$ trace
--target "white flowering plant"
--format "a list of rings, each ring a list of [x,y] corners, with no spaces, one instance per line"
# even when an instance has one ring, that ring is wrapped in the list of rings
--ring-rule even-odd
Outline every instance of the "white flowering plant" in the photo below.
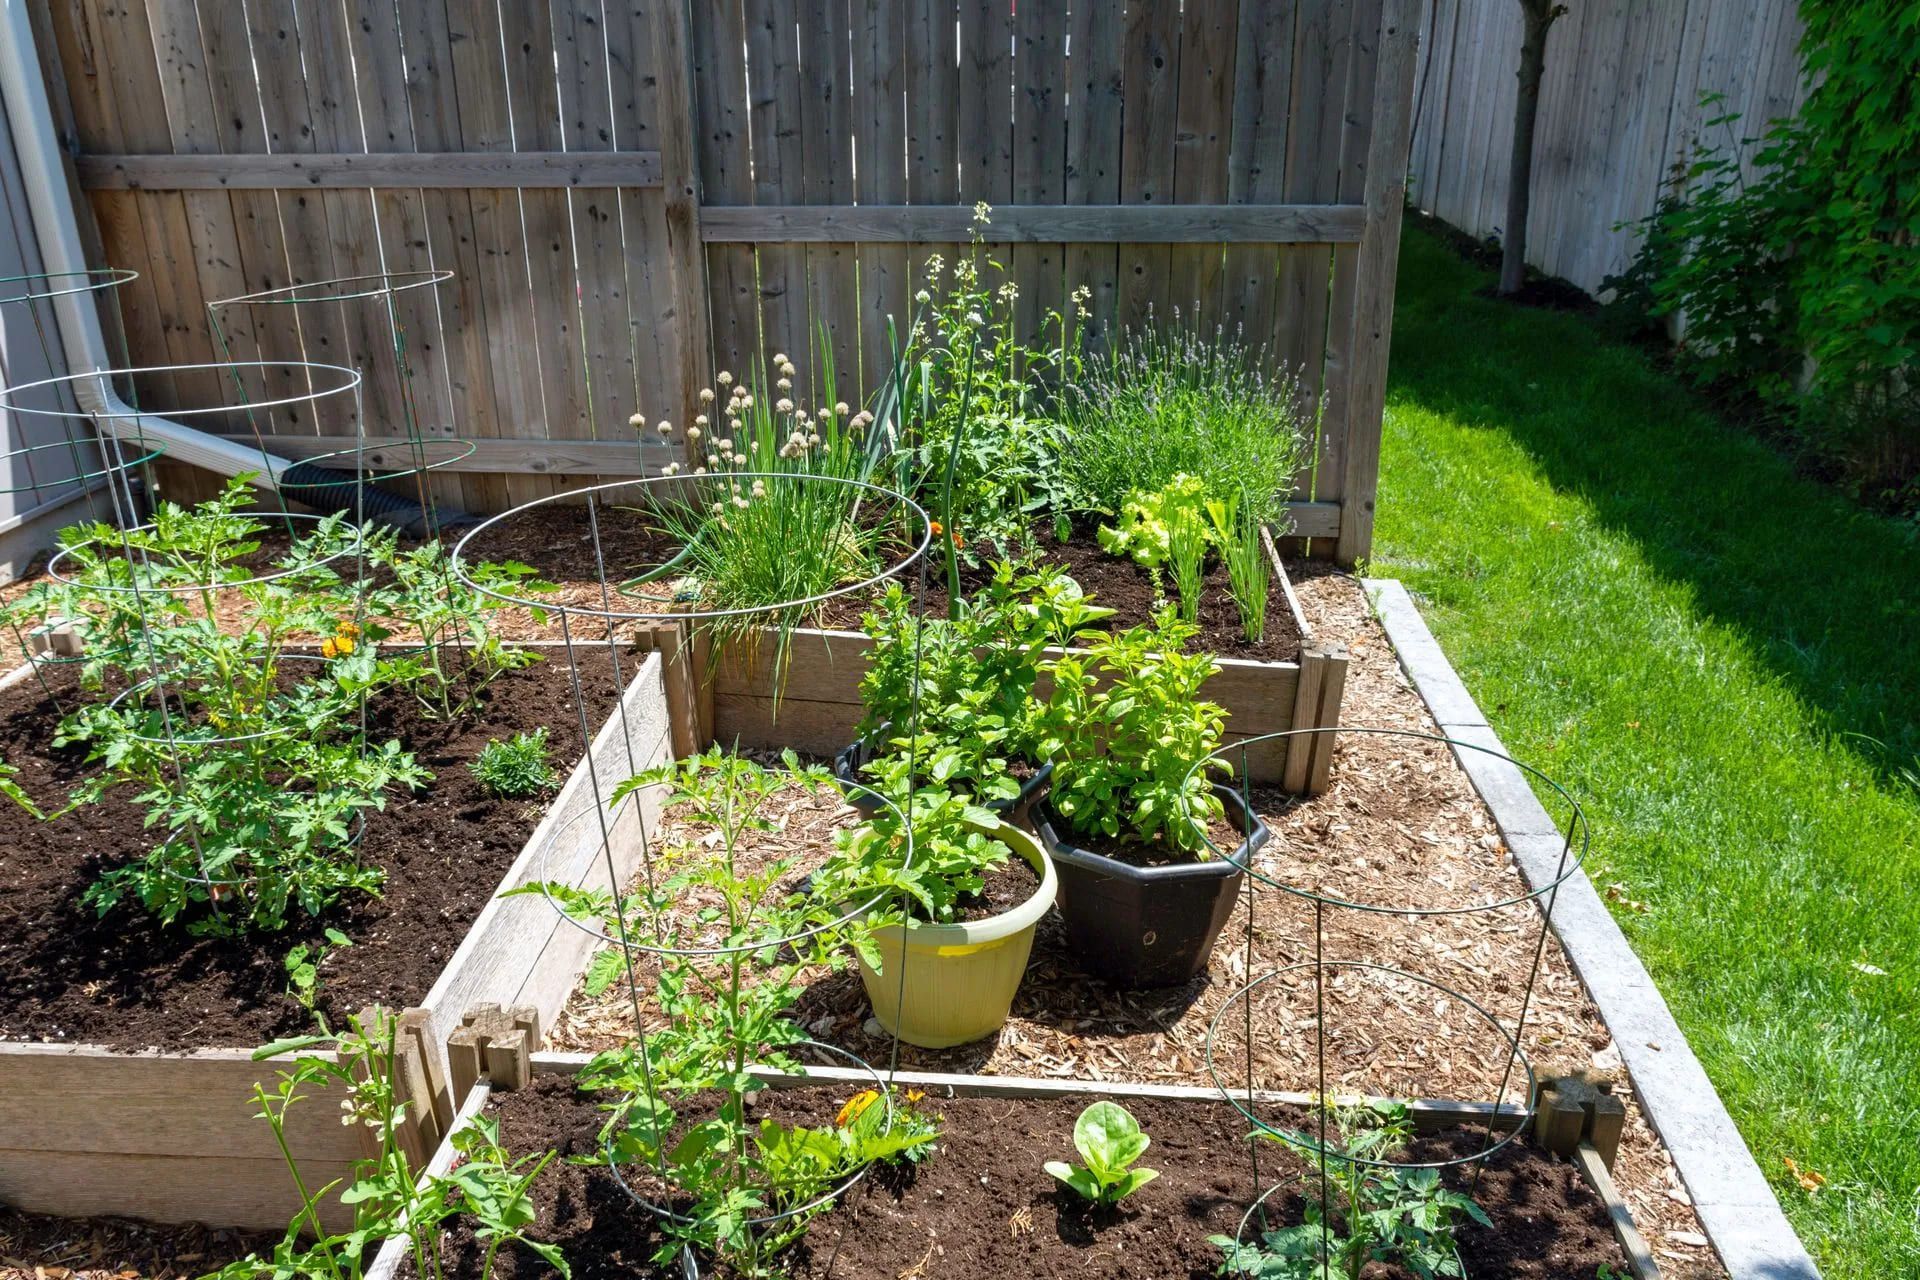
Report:
[[[907,344],[906,433],[897,463],[903,489],[926,493],[956,556],[971,563],[983,547],[1002,557],[1027,542],[1031,525],[1066,507],[1070,492],[1061,481],[1060,455],[1065,435],[1054,420],[1052,399],[1059,385],[1079,376],[1088,290],[1080,287],[1046,310],[1022,304],[1020,287],[983,245],[992,210],[977,205],[971,245],[950,264],[937,254],[930,257]]]
[[[885,395],[872,408],[856,408],[838,392],[836,371],[825,337],[815,397],[803,398],[798,367],[782,352],[737,378],[725,370],[698,397],[702,412],[681,428],[636,416],[631,426],[685,445],[688,464],[669,464],[668,474],[685,476],[683,485],[657,488],[648,509],[656,524],[686,549],[675,571],[697,585],[702,610],[746,612],[711,625],[719,639],[754,644],[762,625],[772,625],[780,636],[775,671],[784,671],[790,633],[813,614],[812,599],[877,572],[885,548],[920,531],[904,527],[888,504],[865,485],[890,452],[892,433],[875,413],[888,413]]]

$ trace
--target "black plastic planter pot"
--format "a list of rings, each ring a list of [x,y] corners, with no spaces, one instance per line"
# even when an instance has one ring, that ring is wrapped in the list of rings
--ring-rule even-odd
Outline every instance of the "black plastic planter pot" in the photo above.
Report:
[[[1059,815],[1043,800],[1034,812],[1041,841],[1055,865],[1059,882],[1058,904],[1074,954],[1088,971],[1126,989],[1178,985],[1204,970],[1216,940],[1231,915],[1245,864],[1270,836],[1265,824],[1253,818],[1250,835],[1229,860],[1216,855],[1208,861],[1139,867],[1076,846]],[[1227,820],[1239,831],[1249,830],[1248,815],[1238,793],[1224,786],[1212,788],[1225,806]]]
[[[993,801],[986,806],[1004,821],[1030,831],[1034,830],[1033,809],[1036,802],[1043,797],[1050,784],[1053,767],[1050,763],[1039,768],[1023,782],[1019,793],[1014,799]],[[834,754],[833,775],[842,782],[868,783],[864,767],[873,759],[873,752],[864,740],[858,740]],[[871,813],[879,807],[879,800],[873,793],[856,789],[848,797],[849,803],[864,813]]]

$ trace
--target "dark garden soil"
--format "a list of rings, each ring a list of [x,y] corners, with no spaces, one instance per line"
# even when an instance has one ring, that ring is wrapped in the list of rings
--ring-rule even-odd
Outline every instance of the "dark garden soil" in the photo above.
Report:
[[[423,791],[390,797],[385,811],[369,813],[360,846],[364,858],[387,872],[382,896],[345,902],[317,921],[296,912],[284,933],[234,938],[194,937],[181,921],[165,928],[130,903],[101,918],[80,897],[100,873],[150,849],[153,839],[125,791],[51,822],[40,822],[10,802],[0,802],[0,1039],[101,1044],[118,1049],[250,1046],[311,1028],[311,1016],[286,994],[285,955],[292,946],[319,941],[328,925],[344,932],[354,945],[329,953],[321,969],[320,1006],[333,1024],[374,1002],[401,1009],[423,999],[530,836],[551,796],[505,801],[492,798],[465,767],[489,740],[545,725],[555,766],[563,777],[584,750],[566,658],[557,650],[547,661],[502,676],[485,691],[480,712],[450,722],[427,719],[409,694],[387,693],[368,707],[371,740],[400,739],[436,777]],[[0,741],[24,788],[50,810],[89,772],[81,748],[53,749],[50,739],[62,709],[75,704],[74,676],[66,669],[48,671],[49,694],[31,677],[0,693]],[[605,652],[579,654],[588,724],[597,728],[614,707],[618,690]]]
[[[1039,890],[1041,879],[1026,860],[1016,854],[1008,858],[1001,866],[988,870],[983,877],[983,888],[980,893],[966,896],[956,903],[955,920],[962,922],[981,921],[1017,908],[1029,900]]]
[[[281,1233],[251,1233],[192,1224],[172,1225],[113,1218],[75,1219],[25,1213],[0,1205],[0,1280],[179,1280],[204,1275],[251,1252],[269,1256]]]
[[[816,1222],[784,1261],[791,1276],[811,1280],[980,1280],[985,1277],[1213,1278],[1222,1257],[1208,1235],[1234,1235],[1250,1202],[1277,1182],[1287,1184],[1268,1201],[1280,1224],[1301,1221],[1304,1163],[1271,1143],[1259,1143],[1259,1176],[1251,1169],[1244,1118],[1226,1104],[1133,1100],[1126,1103],[1153,1142],[1141,1162],[1161,1175],[1114,1211],[1092,1211],[1042,1170],[1045,1159],[1075,1160],[1069,1132],[1085,1101],[952,1098],[924,1102],[944,1118],[944,1134],[933,1157],[916,1168],[879,1169]],[[655,1223],[605,1170],[571,1165],[568,1157],[598,1154],[603,1111],[557,1076],[493,1102],[506,1146],[517,1155],[552,1148],[560,1154],[532,1190],[539,1215],[529,1234],[560,1245],[577,1280],[680,1276],[649,1261],[660,1239]],[[1603,1266],[1625,1269],[1603,1207],[1573,1167],[1521,1143],[1493,1156],[1473,1193],[1495,1223],[1491,1229],[1468,1225],[1459,1236],[1466,1274],[1478,1280],[1591,1280]],[[849,1091],[766,1092],[752,1110],[791,1123],[830,1126]],[[1482,1130],[1457,1130],[1416,1140],[1407,1158],[1428,1161],[1471,1154],[1487,1141]],[[455,1227],[443,1255],[449,1276],[478,1276],[485,1247],[464,1227]],[[517,1250],[498,1259],[496,1275],[511,1280],[550,1273],[531,1253]],[[1366,1280],[1406,1280],[1407,1270],[1375,1263]],[[1472,1174],[1454,1170],[1446,1181],[1463,1190]]]
[[[1049,533],[1035,533],[1032,549],[1044,560],[1066,571],[1099,604],[1117,611],[1097,626],[1113,631],[1150,622],[1159,597],[1178,598],[1170,576],[1158,590],[1147,570],[1129,559],[1110,555],[1099,547],[1092,525],[1075,528],[1072,538],[1063,543]],[[1278,579],[1270,581],[1265,631],[1259,644],[1247,644],[1231,592],[1227,568],[1215,559],[1205,576],[1197,624],[1200,632],[1187,645],[1187,653],[1210,652],[1226,658],[1289,661],[1297,659],[1302,638]],[[929,616],[945,617],[948,599],[943,561],[936,553],[927,563],[925,604]],[[827,602],[823,625],[858,630],[869,601],[856,597]],[[993,580],[992,560],[989,556],[977,565],[960,565],[963,594],[970,595]],[[902,577],[902,585],[911,594],[918,585],[917,569]]]

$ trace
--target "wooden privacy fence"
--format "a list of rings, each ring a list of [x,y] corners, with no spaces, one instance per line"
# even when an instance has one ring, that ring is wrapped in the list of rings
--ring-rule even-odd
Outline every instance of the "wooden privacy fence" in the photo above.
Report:
[[[553,5],[446,0],[57,0],[37,15],[43,56],[96,220],[102,259],[143,273],[121,304],[134,364],[215,359],[205,303],[262,289],[384,271],[451,270],[451,282],[372,303],[225,310],[221,327],[229,354],[353,363],[367,373],[364,433],[377,441],[401,434],[392,407],[410,394],[422,434],[474,440],[475,452],[439,474],[442,496],[488,511],[594,476],[635,475],[667,460],[625,426],[634,411],[686,420],[713,371],[781,350],[814,377],[831,354],[843,396],[885,368],[887,316],[905,326],[930,256],[964,252],[976,201],[994,206],[983,247],[1018,289],[1020,319],[1030,331],[1086,286],[1096,341],[1153,317],[1237,331],[1295,369],[1319,411],[1316,447],[1295,488],[1296,528],[1351,561],[1370,541],[1411,95],[1417,0],[1078,0],[1072,5],[1001,0],[557,0]],[[274,426],[271,444],[286,455],[317,453],[363,428],[350,411]],[[202,374],[143,389],[157,403],[217,395]]]
[[[1537,130],[1528,247],[1530,264],[1592,291],[1630,264],[1639,236],[1623,226],[1652,213],[1664,184],[1705,145],[1732,146],[1750,156],[1742,140],[1760,136],[1772,119],[1793,115],[1804,94],[1797,48],[1802,30],[1795,0],[1576,0],[1550,31]],[[1516,0],[1431,0],[1423,29],[1410,193],[1418,207],[1479,238],[1503,234],[1521,26]],[[1728,112],[1742,116],[1736,124],[1708,124]],[[1703,110],[1702,99],[1712,93],[1723,97]]]

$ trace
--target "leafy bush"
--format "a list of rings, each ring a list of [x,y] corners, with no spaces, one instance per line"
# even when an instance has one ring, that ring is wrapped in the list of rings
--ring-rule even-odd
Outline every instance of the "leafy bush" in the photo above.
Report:
[[[935,782],[914,786],[909,804],[908,755],[886,756],[878,765],[879,791],[895,802],[878,808],[863,824],[840,835],[836,853],[815,876],[815,892],[829,900],[851,904],[874,900],[868,924],[899,923],[902,894],[908,900],[907,910],[914,918],[938,923],[951,921],[962,900],[983,890],[985,872],[1004,864],[1013,854],[1005,844],[988,834],[999,821],[989,810]],[[865,939],[856,939],[870,967],[883,969],[880,952]],[[909,815],[911,826],[911,862],[907,858]]]
[[[114,700],[81,704],[59,723],[54,745],[84,744],[100,770],[74,788],[65,813],[128,785],[158,839],[146,855],[115,867],[88,889],[84,899],[104,914],[129,896],[168,923],[198,905],[210,908],[190,926],[201,933],[280,929],[291,904],[317,915],[349,891],[377,891],[381,872],[360,863],[351,849],[356,822],[367,810],[383,808],[391,789],[422,786],[432,776],[394,741],[376,745],[361,740],[358,712],[367,696],[400,678],[363,640],[364,599],[332,566],[349,557],[377,556],[339,516],[327,517],[264,568],[257,561],[266,524],[241,510],[253,497],[247,481],[236,478],[220,496],[191,510],[163,503],[149,527],[122,533],[99,523],[63,531],[73,584],[44,583],[21,608],[87,620],[82,682],[89,689],[125,688]],[[296,651],[324,636],[317,659]]]
[[[1003,556],[1025,540],[1029,527],[1039,515],[1066,507],[1068,495],[1061,481],[1062,434],[1050,403],[1058,385],[1080,371],[1080,331],[1088,290],[1078,290],[1067,300],[1071,315],[1047,309],[1038,333],[1022,334],[1018,286],[1010,279],[994,281],[1007,267],[982,249],[981,229],[991,221],[991,209],[977,204],[971,245],[949,265],[937,253],[928,259],[926,286],[915,296],[921,308],[910,330],[905,382],[906,432],[897,466],[901,490],[922,493],[950,536],[959,536],[964,546],[987,546]]]
[[[1032,730],[1033,693],[1046,646],[1066,643],[1113,611],[1095,605],[1070,576],[1056,567],[1027,567],[1004,561],[996,565],[992,581],[962,603],[955,619],[917,619],[907,593],[893,583],[862,623],[874,643],[859,687],[864,711],[858,734],[879,754],[897,754],[912,740],[917,692],[919,730],[937,744],[940,766],[922,756],[921,775],[986,802],[1017,797],[1020,783],[1006,771],[1010,761],[1038,762]]]
[[[1226,717],[1222,706],[1199,699],[1202,686],[1220,669],[1212,654],[1187,655],[1181,651],[1195,631],[1167,606],[1152,623],[1095,639],[1085,654],[1064,651],[1044,667],[1054,687],[1038,718],[1039,753],[1055,765],[1049,802],[1074,832],[1163,843],[1174,851],[1204,858],[1211,851],[1204,825],[1224,812],[1201,762],[1218,748]]]
[[[1435,1168],[1398,1168],[1377,1163],[1406,1144],[1413,1130],[1404,1104],[1333,1106],[1339,1127],[1346,1131],[1345,1146],[1326,1150],[1322,1185],[1320,1145],[1304,1133],[1257,1130],[1255,1136],[1287,1146],[1309,1166],[1311,1180],[1303,1199],[1305,1220],[1297,1225],[1267,1228],[1256,1242],[1240,1242],[1221,1234],[1209,1238],[1227,1254],[1219,1274],[1266,1280],[1359,1280],[1371,1262],[1398,1264],[1425,1280],[1464,1275],[1454,1235],[1463,1218],[1491,1227],[1491,1220],[1469,1196],[1445,1188]],[[1322,1195],[1330,1202],[1331,1214],[1322,1212]]]
[[[511,738],[490,740],[474,760],[470,770],[493,795],[506,798],[530,796],[550,789],[556,784],[557,776],[548,759],[548,731],[544,726],[529,732],[516,733]]]
[[[1109,355],[1089,358],[1081,376],[1062,391],[1060,410],[1067,437],[1060,460],[1068,508],[1117,515],[1132,495],[1159,491],[1182,472],[1200,478],[1208,494],[1242,493],[1259,519],[1282,522],[1295,479],[1306,458],[1315,413],[1296,376],[1264,371],[1265,353],[1217,333],[1210,339],[1177,328],[1127,333]]]
[[[1912,68],[1920,62],[1920,2],[1902,0],[1890,7],[1804,0],[1802,56],[1811,87],[1798,118],[1770,125],[1747,176],[1733,146],[1707,146],[1680,175],[1675,189],[1644,222],[1641,256],[1627,276],[1606,282],[1661,315],[1684,312],[1686,325],[1680,365],[1699,380],[1749,392],[1867,496],[1911,507],[1920,501],[1920,401],[1911,376],[1920,337],[1920,98]],[[1738,118],[1722,114],[1706,124],[1730,133]]]
[[[1104,1206],[1116,1204],[1159,1176],[1157,1169],[1131,1167],[1150,1146],[1150,1140],[1131,1113],[1117,1103],[1102,1101],[1091,1104],[1077,1117],[1073,1130],[1073,1143],[1085,1164],[1075,1165],[1060,1161],[1045,1162],[1045,1171],[1089,1202]]]

